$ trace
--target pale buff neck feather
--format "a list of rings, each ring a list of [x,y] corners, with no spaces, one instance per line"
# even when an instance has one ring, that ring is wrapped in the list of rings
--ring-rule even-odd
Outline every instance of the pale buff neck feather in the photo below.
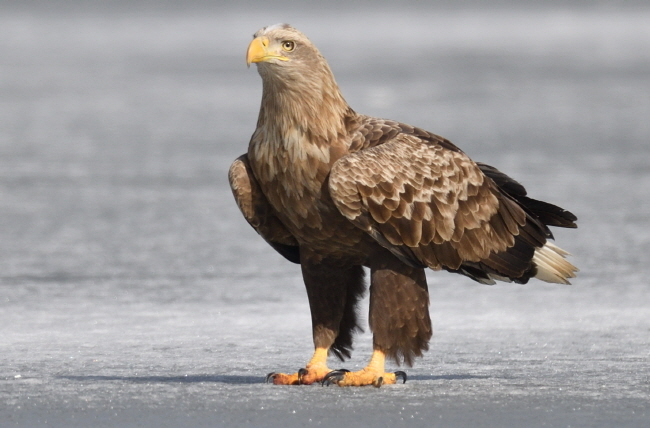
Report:
[[[274,64],[263,64],[258,68],[263,81],[263,89],[262,102],[258,123],[258,128],[266,128],[266,132],[274,134],[280,137],[289,133],[299,132],[311,136],[314,140],[323,141],[331,141],[345,134],[345,117],[352,112],[340,92],[332,73],[324,59],[318,57],[320,63],[315,66],[305,67],[305,64],[296,64],[296,67],[279,66]]]

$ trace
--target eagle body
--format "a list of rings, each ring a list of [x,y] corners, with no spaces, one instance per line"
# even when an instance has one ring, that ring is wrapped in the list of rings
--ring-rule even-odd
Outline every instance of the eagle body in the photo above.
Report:
[[[529,198],[522,185],[493,167],[475,162],[448,140],[419,128],[393,121],[358,114],[347,105],[324,58],[304,34],[285,24],[266,27],[257,32],[247,51],[247,63],[256,63],[263,82],[262,106],[247,152],[235,161],[228,172],[231,188],[244,217],[271,246],[291,262],[300,263],[310,305],[315,353],[308,365],[293,375],[271,373],[274,383],[289,384],[325,381],[346,385],[394,383],[402,372],[383,373],[385,356],[409,365],[428,348],[431,332],[425,267],[462,274],[484,284],[500,280],[524,283],[534,277],[550,282],[567,283],[577,269],[564,258],[568,254],[550,242],[552,235],[548,226],[575,227],[576,216],[554,205]],[[359,329],[355,307],[366,289],[363,267],[370,268],[370,327],[373,332],[373,355],[367,368],[359,372],[330,372],[325,361],[329,352],[342,359],[351,355],[353,333]]]

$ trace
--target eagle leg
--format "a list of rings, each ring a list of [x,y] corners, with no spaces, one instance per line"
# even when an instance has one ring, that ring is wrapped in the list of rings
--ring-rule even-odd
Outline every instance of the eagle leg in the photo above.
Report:
[[[276,385],[308,385],[314,383],[321,382],[326,375],[331,372],[326,363],[328,352],[327,348],[317,347],[312,358],[305,368],[299,369],[296,373],[290,374],[270,372],[266,377],[266,381],[267,383],[271,382]]]
[[[326,385],[335,384],[339,386],[364,386],[371,385],[376,387],[380,387],[384,384],[395,384],[400,377],[405,384],[407,377],[406,373],[402,371],[398,371],[391,373],[386,373],[384,368],[385,364],[385,354],[379,350],[375,350],[368,365],[360,371],[352,372],[345,370],[336,370],[329,373],[322,380],[320,385]]]

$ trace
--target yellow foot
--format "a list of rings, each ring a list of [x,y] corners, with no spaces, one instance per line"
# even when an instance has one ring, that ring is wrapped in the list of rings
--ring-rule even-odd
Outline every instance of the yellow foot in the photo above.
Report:
[[[370,369],[367,367],[357,372],[352,372],[345,370],[336,370],[329,373],[325,376],[321,382],[322,385],[326,385],[335,384],[339,386],[364,386],[371,385],[377,387],[379,387],[384,384],[395,384],[400,376],[405,384],[407,378],[406,372],[398,371],[391,373],[387,373]]]
[[[306,368],[302,368],[297,372],[292,374],[278,373],[273,372],[268,374],[266,378],[267,383],[271,382],[276,385],[307,385],[322,381],[328,373],[332,372],[325,364],[309,364]]]

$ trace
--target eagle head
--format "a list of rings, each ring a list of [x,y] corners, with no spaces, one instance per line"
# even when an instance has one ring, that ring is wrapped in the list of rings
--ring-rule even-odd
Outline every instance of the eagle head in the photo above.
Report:
[[[315,47],[304,34],[287,24],[275,24],[261,29],[254,34],[253,40],[249,45],[247,52],[246,60],[248,67],[252,62],[261,65],[271,64],[277,66],[281,66],[285,63],[292,62],[305,62],[305,60],[314,57],[314,53],[319,54]]]
[[[283,133],[290,133],[299,128],[303,131],[309,130],[311,134],[324,139],[335,138],[345,132],[344,116],[352,112],[342,96],[327,62],[313,43],[300,31],[287,24],[275,24],[261,29],[255,33],[247,49],[246,60],[248,67],[252,63],[256,64],[263,81],[262,107],[260,113],[260,125],[273,126],[278,125]]]
[[[303,86],[302,90],[306,91],[321,86],[321,81],[334,82],[334,77],[325,59],[316,47],[303,33],[287,24],[275,24],[261,29],[254,34],[253,39],[248,48],[246,58],[247,66],[254,62],[258,67],[258,71],[264,80],[271,80],[275,86],[297,89],[297,86]]]

